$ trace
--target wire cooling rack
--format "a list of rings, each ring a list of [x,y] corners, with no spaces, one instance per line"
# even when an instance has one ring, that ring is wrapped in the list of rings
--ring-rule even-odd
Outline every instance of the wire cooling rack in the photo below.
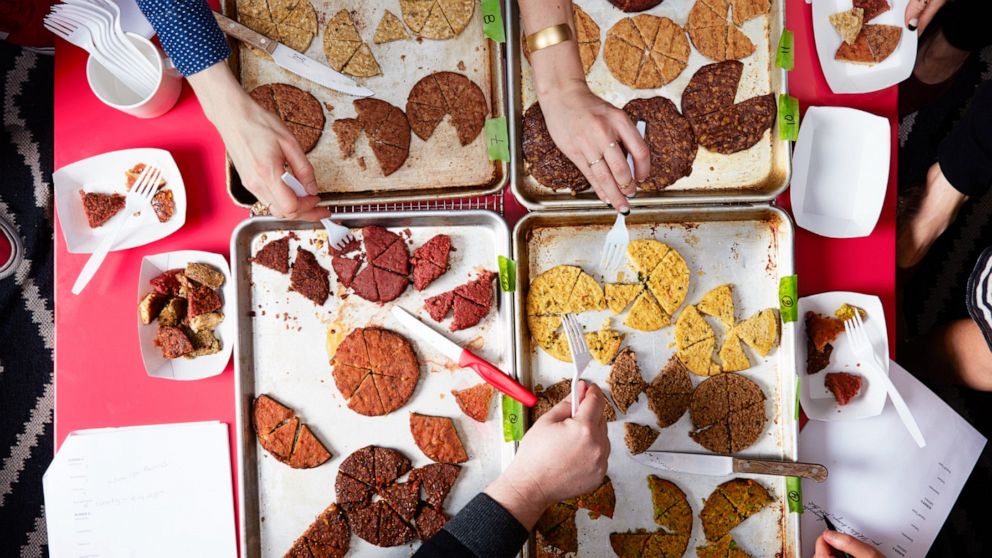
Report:
[[[502,193],[495,195],[471,198],[393,203],[378,203],[342,206],[332,206],[332,212],[339,213],[384,212],[399,211],[430,211],[435,210],[446,211],[469,210],[490,210],[502,215],[504,211],[504,203]]]

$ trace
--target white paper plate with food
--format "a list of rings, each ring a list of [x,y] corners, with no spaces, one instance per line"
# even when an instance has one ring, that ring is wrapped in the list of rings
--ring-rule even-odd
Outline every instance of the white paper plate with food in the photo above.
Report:
[[[793,170],[790,195],[794,216],[799,226],[822,236],[834,238],[852,238],[870,235],[878,221],[882,208],[888,183],[890,163],[891,133],[888,119],[857,110],[843,107],[810,107],[805,114],[793,154]]]
[[[880,382],[871,382],[869,375],[876,372],[866,372],[846,337],[841,317],[858,309],[863,311],[862,317],[873,348],[882,361],[888,363],[889,352],[884,311],[879,297],[859,293],[836,291],[799,298],[799,312],[796,361],[801,384],[800,399],[802,408],[810,419],[830,421],[837,420],[853,420],[875,416],[882,412],[887,398],[886,387]]]
[[[142,169],[139,165],[151,165],[161,170],[163,183],[152,202],[152,210],[146,211],[123,229],[120,238],[111,250],[123,250],[146,244],[164,238],[181,228],[185,223],[187,199],[183,180],[175,161],[169,152],[161,149],[137,148],[100,154],[68,165],[53,173],[56,207],[68,253],[92,253],[111,228],[106,225],[124,217],[123,212],[127,191]]]
[[[139,275],[138,292],[138,337],[144,366],[149,376],[178,380],[196,380],[220,374],[226,367],[232,353],[235,332],[233,284],[228,264],[223,255],[198,251],[178,251],[143,257]]]
[[[905,28],[904,15],[909,0],[862,0],[856,4],[862,6],[860,14],[850,0],[817,0],[812,7],[813,28],[818,57],[826,80],[834,93],[865,93],[880,90],[898,83],[909,77],[915,64],[918,34]],[[885,4],[890,8],[881,12]]]

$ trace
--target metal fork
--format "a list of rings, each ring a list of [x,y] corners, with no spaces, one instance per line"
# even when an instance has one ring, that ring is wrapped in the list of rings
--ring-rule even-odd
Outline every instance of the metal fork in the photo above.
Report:
[[[78,295],[87,285],[103,262],[107,254],[111,250],[124,227],[139,212],[151,208],[151,201],[158,189],[158,183],[162,174],[160,170],[147,164],[145,168],[140,174],[131,190],[127,192],[123,217],[117,219],[109,233],[105,235],[84,266],[72,288],[72,293]]]
[[[591,355],[583,334],[582,329],[576,318],[571,314],[565,314],[562,319],[567,342],[572,357],[573,369],[573,375],[571,385],[571,416],[575,416],[578,407],[577,394],[577,383],[581,377],[582,373],[591,361]]]
[[[614,225],[607,235],[603,247],[600,264],[605,273],[612,273],[621,267],[629,242],[629,233],[625,223],[625,216],[618,211]],[[638,121],[636,126],[639,133],[643,138],[646,128],[645,121]],[[632,156],[628,154],[627,159],[631,172],[631,176],[634,177],[634,166]]]
[[[337,250],[343,250],[348,243],[356,240],[349,228],[334,222],[329,218],[325,218],[320,220],[328,234],[328,243]],[[299,197],[305,197],[309,195],[306,191],[304,187],[294,175],[287,171],[282,176],[283,182]]]
[[[884,385],[901,420],[916,443],[921,448],[926,446],[924,436],[910,410],[887,373],[884,364],[876,354],[869,338],[862,319],[858,312],[854,312],[852,317],[844,322],[847,338],[859,359],[868,365],[863,368],[870,372],[870,381],[879,381]]]

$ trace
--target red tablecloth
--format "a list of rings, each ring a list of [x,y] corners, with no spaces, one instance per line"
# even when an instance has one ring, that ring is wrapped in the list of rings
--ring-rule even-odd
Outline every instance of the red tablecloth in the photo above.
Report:
[[[57,45],[55,92],[54,168],[103,152],[136,147],[166,148],[174,155],[186,183],[189,205],[186,226],[172,236],[144,247],[109,254],[104,265],[81,296],[72,296],[70,289],[88,256],[67,253],[60,229],[55,234],[55,321],[56,445],[60,445],[70,431],[87,428],[207,420],[218,420],[231,425],[232,465],[234,461],[234,424],[233,365],[217,377],[187,383],[149,378],[143,370],[137,342],[135,309],[139,266],[143,255],[182,249],[204,250],[227,254],[231,229],[248,214],[232,204],[225,190],[225,160],[222,142],[203,114],[190,89],[186,87],[177,106],[165,116],[149,121],[136,119],[103,106],[88,89],[84,73],[85,53],[62,42]],[[881,219],[871,237],[845,240],[826,239],[798,229],[795,246],[800,295],[832,290],[853,290],[881,296],[888,320],[890,341],[894,335],[895,285],[895,231],[897,100],[895,87],[869,95],[835,95],[830,93],[816,59],[810,22],[810,7],[802,0],[788,0],[787,26],[796,33],[796,66],[789,79],[790,93],[798,98],[803,109],[809,105],[845,105],[888,117],[892,125],[892,157],[889,187]],[[505,212],[511,223],[524,212],[508,192]],[[787,194],[778,203],[788,207]]]

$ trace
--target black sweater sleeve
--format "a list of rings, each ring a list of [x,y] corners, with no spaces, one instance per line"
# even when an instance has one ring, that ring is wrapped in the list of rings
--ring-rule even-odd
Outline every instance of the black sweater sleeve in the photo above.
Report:
[[[452,518],[438,534],[423,543],[414,556],[420,558],[511,558],[519,553],[528,536],[528,532],[510,513],[494,500],[484,493],[480,493],[456,515]]]
[[[962,193],[969,196],[981,195],[992,186],[992,81],[985,83],[978,88],[967,111],[949,135],[940,145],[938,157],[941,170],[949,183]]]

